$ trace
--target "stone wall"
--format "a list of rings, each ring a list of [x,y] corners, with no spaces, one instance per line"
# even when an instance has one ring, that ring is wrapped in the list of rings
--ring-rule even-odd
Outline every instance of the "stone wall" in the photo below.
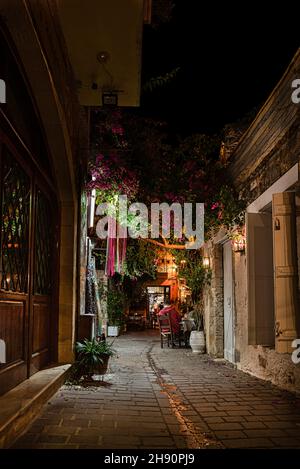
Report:
[[[242,180],[238,188],[241,196],[250,203],[256,199],[298,162],[299,162],[300,152],[300,113],[298,113],[294,124],[288,131],[282,139],[278,141],[275,147],[261,162],[249,176],[246,180]]]
[[[228,176],[240,194],[249,204],[255,200],[300,160],[300,106],[291,102],[291,82],[300,76],[300,49],[299,49],[281,80],[275,88],[240,141],[230,158],[230,164],[228,168]],[[293,363],[290,354],[282,354],[276,353],[274,348],[248,345],[248,315],[247,292],[247,266],[246,255],[234,252],[235,323],[235,341],[237,366],[243,370],[264,379],[268,380],[281,387],[292,390],[300,390],[300,366]],[[297,236],[298,272],[300,272],[300,217],[298,208],[297,224]],[[300,202],[298,197],[298,207]],[[297,191],[297,187],[293,188]]]
[[[229,165],[227,169],[227,175],[239,193],[249,204],[255,200],[291,168],[300,161],[300,107],[291,102],[291,86],[292,80],[300,76],[300,49],[299,49],[279,84],[274,90],[236,146],[235,133],[229,131],[228,138],[224,143],[225,160],[229,156]],[[233,313],[235,344],[235,358],[237,367],[260,378],[270,381],[283,388],[295,391],[300,389],[300,364],[293,364],[291,353],[277,353],[274,348],[269,347],[248,345],[248,308],[247,257],[245,253],[235,252],[233,258],[234,306]],[[207,350],[209,354],[216,357],[223,356],[223,312],[222,243],[226,238],[226,233],[220,231],[204,248],[205,255],[210,255],[213,274],[211,286],[205,291],[205,311]],[[298,273],[300,272],[300,195],[297,199],[297,239]],[[299,194],[299,183],[292,188]],[[299,292],[300,298],[300,278],[298,278]],[[300,323],[300,311],[297,317]]]
[[[213,357],[219,358],[223,356],[223,280],[222,257],[222,246],[209,243],[206,247],[205,256],[209,256],[212,270],[212,275],[211,284],[206,287],[204,295],[205,332],[206,336],[206,344],[207,352]]]

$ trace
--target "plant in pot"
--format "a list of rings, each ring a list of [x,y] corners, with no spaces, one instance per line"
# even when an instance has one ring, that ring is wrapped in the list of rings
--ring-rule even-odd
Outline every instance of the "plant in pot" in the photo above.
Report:
[[[205,353],[205,343],[204,324],[204,320],[203,309],[199,303],[193,306],[194,307],[189,316],[194,321],[196,329],[191,331],[190,338],[190,344],[193,353],[201,354]]]
[[[117,289],[111,289],[107,291],[107,306],[108,328],[107,335],[111,337],[119,335],[121,326],[124,324],[124,318],[125,298],[123,292]]]
[[[195,330],[190,333],[190,345],[194,353],[205,353],[204,315],[203,293],[206,286],[210,285],[211,277],[211,270],[203,265],[203,255],[197,250],[185,250],[174,254],[177,262],[176,262],[179,267],[179,275],[186,279],[186,285],[190,288],[193,306],[191,311],[188,316],[195,322]]]
[[[113,348],[113,344],[105,341],[98,341],[94,338],[91,340],[86,339],[82,342],[77,342],[76,345],[77,358],[71,369],[70,380],[72,382],[79,382],[82,377],[84,381],[93,381],[92,376],[95,374],[102,375],[106,373],[108,365],[108,361],[111,356],[115,355],[115,351]]]

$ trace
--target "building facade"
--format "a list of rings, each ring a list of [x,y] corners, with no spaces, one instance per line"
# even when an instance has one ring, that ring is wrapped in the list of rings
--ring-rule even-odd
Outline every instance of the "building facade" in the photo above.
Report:
[[[81,159],[86,149],[86,138],[81,131],[86,124],[78,103],[72,70],[58,19],[55,3],[33,2],[1,2],[1,50],[4,54],[1,73],[6,85],[6,103],[1,105],[1,212],[2,218],[1,241],[1,304],[0,323],[1,339],[6,343],[6,361],[1,364],[0,378],[2,394],[50,363],[72,361],[75,330],[76,296],[76,271],[78,192],[78,173]]]
[[[1,53],[0,76],[0,209],[1,213],[0,296],[0,447],[7,446],[38,412],[41,406],[59,386],[62,378],[51,388],[54,377],[63,377],[67,369],[58,365],[72,363],[81,308],[80,299],[84,294],[79,277],[86,273],[86,260],[80,239],[86,227],[82,222],[85,209],[82,196],[89,152],[89,107],[102,105],[103,93],[122,92],[119,105],[134,106],[139,105],[140,83],[141,46],[143,20],[143,0],[133,1],[127,9],[122,1],[90,0],[87,5],[78,0],[36,1],[2,0],[0,7],[0,45]],[[5,398],[9,400],[11,413],[7,413]],[[26,393],[26,412],[21,410]],[[121,8],[124,14],[119,16],[114,13]],[[26,390],[17,391],[26,382]]]
[[[247,201],[244,230],[239,235],[240,243],[235,243],[235,238],[222,230],[206,244],[204,250],[210,258],[212,273],[211,287],[205,292],[205,306],[207,349],[212,356],[226,359],[242,370],[292,390],[300,390],[300,365],[291,359],[296,347],[294,340],[300,338],[299,275],[300,243],[299,195],[300,127],[300,106],[292,102],[292,82],[300,76],[300,51],[298,51],[284,75],[239,142],[229,159],[228,174],[240,195]]]

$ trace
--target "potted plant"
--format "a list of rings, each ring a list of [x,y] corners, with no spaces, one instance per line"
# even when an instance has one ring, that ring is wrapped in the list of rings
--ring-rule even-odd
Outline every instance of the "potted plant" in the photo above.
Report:
[[[186,251],[175,253],[176,260],[179,267],[179,275],[186,279],[186,285],[190,288],[193,307],[193,311],[189,313],[188,317],[194,321],[196,330],[190,332],[190,345],[194,353],[205,353],[204,315],[203,295],[205,287],[210,286],[211,276],[211,270],[203,263],[203,256],[200,251],[194,250],[186,250]]]
[[[91,341],[87,339],[82,342],[77,342],[76,346],[77,358],[72,368],[71,375],[71,381],[79,381],[83,377],[87,381],[92,381],[92,376],[95,374],[102,375],[106,373],[108,365],[108,361],[111,356],[115,355],[115,351],[113,348],[112,343],[109,343],[104,340],[98,341],[94,338]]]
[[[107,291],[107,308],[108,326],[107,335],[110,337],[118,336],[120,332],[120,329],[124,322],[124,306],[125,308],[124,294],[120,291],[116,289],[112,289]]]
[[[188,316],[193,320],[195,324],[196,330],[192,330],[190,336],[190,344],[193,353],[201,354],[205,353],[205,344],[204,323],[204,319],[203,310],[200,304],[196,304],[193,310]]]

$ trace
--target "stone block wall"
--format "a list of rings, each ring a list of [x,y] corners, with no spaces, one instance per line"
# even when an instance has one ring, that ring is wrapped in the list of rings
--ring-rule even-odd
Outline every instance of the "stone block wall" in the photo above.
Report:
[[[219,358],[223,357],[223,279],[222,256],[222,245],[214,245],[211,243],[206,246],[206,254],[210,259],[212,274],[211,284],[206,287],[204,297],[205,330],[206,336],[206,345],[207,351],[212,357]]]

